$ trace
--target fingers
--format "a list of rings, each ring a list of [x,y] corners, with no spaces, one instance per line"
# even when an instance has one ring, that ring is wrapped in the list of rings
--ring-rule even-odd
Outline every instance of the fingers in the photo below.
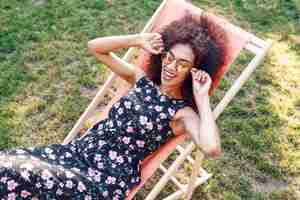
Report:
[[[192,68],[191,71],[193,78],[201,83],[204,83],[210,78],[208,73],[202,70],[197,70],[196,68]]]
[[[159,52],[162,52],[163,48],[164,50],[164,45],[161,34],[157,33],[154,33],[154,35],[150,42],[152,48],[153,48]]]

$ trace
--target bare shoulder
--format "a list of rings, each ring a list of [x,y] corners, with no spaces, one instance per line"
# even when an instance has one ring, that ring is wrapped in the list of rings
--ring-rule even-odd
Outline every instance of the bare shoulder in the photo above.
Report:
[[[193,107],[187,106],[186,106],[182,108],[177,111],[174,117],[175,120],[185,121],[184,120],[198,117],[197,113],[191,108]]]

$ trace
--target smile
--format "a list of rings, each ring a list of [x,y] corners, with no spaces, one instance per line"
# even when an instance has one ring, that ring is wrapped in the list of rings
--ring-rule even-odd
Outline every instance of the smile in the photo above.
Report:
[[[170,72],[164,69],[163,71],[163,75],[165,79],[170,79],[175,77],[177,75],[175,74]]]

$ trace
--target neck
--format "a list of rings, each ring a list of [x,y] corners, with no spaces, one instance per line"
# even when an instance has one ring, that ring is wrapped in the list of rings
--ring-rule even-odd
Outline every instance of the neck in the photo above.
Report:
[[[159,87],[160,91],[164,94],[172,98],[182,99],[183,97],[181,91],[181,87],[179,86],[170,86],[162,85],[162,83]]]

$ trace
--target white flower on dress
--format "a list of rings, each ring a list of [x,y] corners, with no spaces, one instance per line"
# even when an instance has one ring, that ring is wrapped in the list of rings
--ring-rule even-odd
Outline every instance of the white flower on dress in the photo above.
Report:
[[[21,149],[17,149],[16,152],[16,154],[22,154],[27,152]]]
[[[67,180],[66,183],[66,187],[71,188],[73,187],[73,182],[71,180]]]
[[[115,151],[110,150],[109,152],[109,156],[111,160],[115,160],[117,156],[117,152]]]
[[[7,182],[8,178],[9,177],[1,177],[0,182],[5,183]]]
[[[102,193],[103,197],[107,197],[108,195],[108,191],[105,191]]]
[[[171,116],[173,116],[175,112],[176,111],[171,108],[168,108],[168,112],[169,112]]]
[[[86,188],[84,184],[80,181],[79,182],[77,188],[80,192],[84,192],[82,191],[86,190]]]
[[[25,170],[21,172],[21,175],[25,180],[30,181],[29,177],[30,175],[30,173],[26,170]]]
[[[120,102],[117,102],[113,105],[117,108],[120,106]]]
[[[137,93],[138,92],[141,92],[141,88],[136,88]]]
[[[146,91],[147,94],[151,93],[151,91],[152,90],[148,89]]]
[[[160,113],[159,116],[161,119],[166,119],[167,117],[165,113]]]
[[[139,147],[144,147],[145,143],[143,140],[137,140],[136,143],[138,146]]]
[[[7,180],[7,189],[8,191],[12,191],[20,184],[17,183],[13,180],[9,180],[8,182]]]
[[[51,172],[47,169],[44,169],[42,172],[42,179],[47,179],[53,176]]]
[[[85,200],[92,200],[92,197],[90,195],[86,195],[84,199]]]
[[[65,174],[67,178],[71,178],[75,176],[75,174],[74,174],[70,171],[65,171]]]
[[[91,169],[93,168],[88,168],[88,175],[90,176],[94,176],[95,174],[95,170]]]
[[[140,116],[139,120],[142,126],[143,125],[147,123],[147,119],[149,119],[145,116]]]
[[[159,141],[163,138],[159,135],[159,136],[156,137],[156,140]]]
[[[51,148],[47,147],[46,146],[45,151],[46,153],[51,154],[53,151]]]
[[[49,189],[51,189],[53,187],[54,183],[53,181],[49,180],[47,180],[45,184],[45,186]]]
[[[124,160],[122,156],[118,156],[117,158],[117,162],[122,163],[124,162]]]
[[[56,158],[57,157],[53,154],[50,154],[49,157],[50,159],[55,160]]]
[[[60,189],[59,188],[56,192],[57,195],[62,195],[63,193],[64,192]]]
[[[115,125],[113,123],[111,119],[109,122],[109,126],[112,127]]]
[[[37,183],[34,185],[38,188],[42,187],[41,183]]]
[[[127,109],[130,109],[132,104],[130,101],[125,101],[124,104]]]
[[[117,125],[120,127],[122,124],[122,122],[118,120],[117,121]]]
[[[100,161],[102,159],[102,155],[100,154],[96,154],[94,158],[95,161]]]
[[[104,167],[104,166],[103,162],[99,162],[98,161],[97,166],[99,169],[103,169]]]
[[[161,124],[157,124],[157,126],[158,130],[162,130],[162,125]]]
[[[103,140],[99,140],[98,143],[98,147],[100,148],[105,144],[107,143]]]
[[[103,124],[99,124],[97,130],[102,130],[103,128]]]
[[[68,152],[67,151],[65,155],[67,158],[72,157],[72,154]]]
[[[101,180],[101,174],[98,174],[94,176],[94,180],[97,182],[100,182]]]
[[[141,106],[139,105],[135,105],[135,110],[139,110]]]
[[[128,137],[126,137],[126,136],[122,138],[122,140],[125,144],[129,144],[130,143],[130,139],[132,138]]]
[[[107,183],[105,184],[115,184],[116,178],[111,176],[108,176],[105,182]]]
[[[161,96],[160,99],[161,102],[165,102],[166,101],[166,97],[165,96]]]
[[[157,105],[156,104],[155,109],[158,113],[159,112],[163,110],[161,109],[164,107]]]
[[[119,114],[122,114],[123,112],[123,108],[119,108],[118,111]]]
[[[152,122],[148,122],[146,125],[146,129],[151,130],[153,129],[153,123]]]

